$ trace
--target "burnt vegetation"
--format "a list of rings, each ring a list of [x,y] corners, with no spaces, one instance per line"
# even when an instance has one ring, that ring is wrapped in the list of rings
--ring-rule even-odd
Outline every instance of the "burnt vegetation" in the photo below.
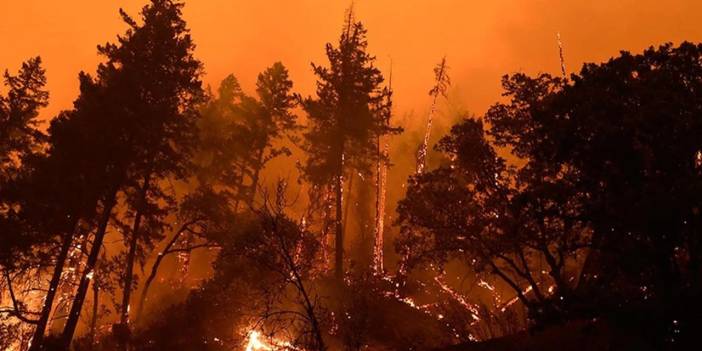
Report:
[[[508,74],[501,79],[505,97],[480,116],[461,114],[451,129],[431,146],[432,121],[452,82],[446,57],[434,68],[435,80],[427,97],[428,114],[421,140],[403,136],[403,127],[393,120],[392,74],[383,73],[368,47],[365,28],[349,8],[337,42],[326,44],[327,62],[311,64],[317,83],[313,96],[298,95],[285,64],[276,61],[258,75],[253,93],[246,93],[232,74],[214,88],[203,86],[204,65],[194,55],[195,43],[182,16],[183,3],[171,0],[151,0],[136,18],[120,10],[127,31],[97,49],[103,60],[94,74],[79,73],[80,91],[71,107],[42,124],[38,116],[50,99],[41,58],[30,58],[16,71],[4,71],[0,104],[0,350],[417,350],[616,349],[663,350],[690,349],[702,320],[702,44],[664,44],[637,54],[624,52],[604,63],[586,63],[578,73],[551,75]],[[413,147],[398,154],[414,165],[399,198],[387,199],[387,173],[395,170],[389,149],[393,138]]]

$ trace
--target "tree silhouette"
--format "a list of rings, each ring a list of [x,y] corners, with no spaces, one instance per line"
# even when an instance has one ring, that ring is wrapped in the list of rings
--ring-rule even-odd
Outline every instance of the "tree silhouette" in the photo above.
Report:
[[[394,128],[389,125],[388,114],[382,113],[390,98],[390,90],[381,86],[384,80],[380,71],[373,66],[374,58],[367,53],[366,30],[360,22],[356,22],[351,8],[337,47],[327,44],[326,49],[329,67],[312,65],[317,78],[317,98],[308,97],[302,101],[302,105],[308,116],[310,124],[304,140],[303,147],[309,157],[303,168],[305,178],[313,184],[322,185],[333,185],[335,196],[335,276],[340,280],[343,274],[343,240],[342,210],[344,177],[347,172],[358,172],[369,173],[375,159],[381,156],[377,152],[377,138],[381,135],[400,132],[400,128]]]
[[[499,277],[534,314],[550,312],[544,309],[554,308],[552,296],[557,296],[556,301],[562,301],[561,297],[570,297],[573,286],[569,283],[566,266],[585,245],[585,230],[577,220],[577,208],[573,204],[566,184],[560,181],[543,178],[543,172],[535,176],[526,169],[516,172],[508,166],[487,140],[482,122],[474,119],[467,119],[452,128],[451,133],[439,142],[437,149],[445,153],[452,160],[451,164],[412,178],[406,198],[398,204],[399,222],[402,226],[402,238],[397,244],[409,261],[410,266],[429,261],[442,265],[450,259],[459,259],[470,264],[477,272],[489,272]],[[530,297],[524,291],[533,291]],[[548,272],[547,278],[540,272]]]
[[[612,301],[657,301],[669,307],[666,319],[676,310],[673,306],[697,301],[691,297],[699,292],[700,260],[699,227],[700,141],[698,137],[702,124],[700,118],[701,46],[684,42],[678,48],[668,44],[634,55],[627,52],[601,65],[587,64],[578,75],[572,76],[573,83],[562,87],[549,83],[550,77],[535,78],[514,77],[510,80],[515,96],[529,96],[533,86],[549,87],[541,98],[523,102],[519,108],[506,108],[494,115],[495,134],[508,146],[556,171],[569,175],[576,192],[587,196],[582,199],[583,216],[591,223],[593,248],[584,268],[583,287]]]
[[[256,98],[244,94],[234,76],[230,75],[221,82],[217,96],[212,98],[202,109],[203,119],[200,126],[202,130],[200,158],[201,168],[201,182],[209,183],[214,182],[227,188],[227,192],[237,208],[242,201],[248,208],[252,208],[259,183],[261,172],[269,161],[281,155],[290,155],[290,151],[287,147],[279,145],[284,136],[296,140],[293,132],[297,130],[296,117],[290,110],[297,104],[291,91],[293,84],[284,65],[278,61],[258,75],[256,86]]]
[[[38,128],[38,123],[37,119],[40,108],[47,106],[48,102],[48,92],[43,89],[46,82],[45,72],[41,65],[41,59],[37,57],[25,61],[16,76],[4,71],[4,84],[8,90],[5,96],[0,95],[0,230],[7,234],[0,244],[0,265],[6,268],[12,266],[17,262],[19,253],[23,253],[36,242],[28,232],[23,229],[23,220],[18,212],[19,204],[25,197],[18,188],[19,178],[26,178],[29,171],[21,167],[23,162],[41,152],[45,136]]]
[[[100,157],[107,159],[108,181],[97,230],[62,337],[62,347],[68,348],[76,327],[88,286],[119,191],[123,191],[133,217],[129,238],[124,287],[123,301],[120,322],[114,330],[124,339],[128,338],[128,308],[133,276],[132,272],[137,243],[156,231],[143,231],[141,220],[159,223],[163,212],[161,200],[169,200],[159,181],[171,177],[177,178],[187,176],[189,169],[188,161],[196,140],[196,107],[203,97],[200,80],[201,63],[192,57],[194,46],[181,15],[182,3],[166,0],[155,0],[142,9],[142,25],[121,11],[122,17],[129,27],[124,36],[119,36],[117,44],[108,43],[98,49],[108,60],[98,67],[97,79],[82,75],[81,97],[76,103],[76,112],[106,134],[90,133],[91,137],[105,137],[100,142]]]
[[[291,133],[297,129],[295,116],[291,113],[291,109],[297,104],[291,91],[293,84],[289,78],[287,69],[280,62],[276,62],[258,76],[256,86],[257,99],[243,94],[240,102],[235,108],[236,121],[234,125],[233,137],[235,142],[241,144],[240,149],[245,150],[240,164],[239,171],[244,177],[244,187],[242,191],[242,200],[251,209],[259,184],[261,171],[270,160],[282,155],[290,156],[290,150],[286,147],[275,146],[285,136],[294,137]]]
[[[45,71],[42,67],[41,57],[35,57],[24,62],[17,75],[12,75],[6,70],[4,74],[4,84],[8,90],[6,96],[0,96],[0,180],[10,176],[11,169],[16,169],[20,160],[34,152],[40,151],[41,144],[45,136],[38,128],[38,115],[40,109],[48,105],[49,94],[44,88],[46,82]]]
[[[685,43],[675,48],[668,44],[634,55],[626,52],[603,64],[588,64],[567,80],[544,74],[532,77],[519,73],[502,79],[508,102],[493,105],[484,117],[491,127],[485,132],[480,121],[467,120],[453,128],[451,134],[440,142],[438,149],[449,156],[451,164],[412,179],[406,198],[398,205],[403,232],[402,244],[408,244],[410,260],[441,262],[454,258],[463,258],[477,270],[496,274],[511,286],[522,301],[540,321],[617,313],[627,314],[632,309],[649,311],[655,342],[658,346],[671,342],[665,325],[675,324],[676,334],[691,330],[699,318],[688,312],[698,306],[699,283],[699,189],[702,146],[698,137],[700,130],[701,45]],[[497,147],[507,147],[518,162],[512,167],[496,153]],[[577,259],[582,249],[589,247],[587,259]]]

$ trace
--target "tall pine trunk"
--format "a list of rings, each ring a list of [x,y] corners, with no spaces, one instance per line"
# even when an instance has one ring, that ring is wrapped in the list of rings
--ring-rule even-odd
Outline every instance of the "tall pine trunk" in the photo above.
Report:
[[[78,220],[76,216],[72,224],[72,231],[65,234],[59,254],[57,258],[47,294],[44,303],[34,334],[30,351],[35,351],[43,349],[43,341],[51,312],[65,264],[73,240],[73,236],[77,226]]]
[[[92,283],[93,293],[93,309],[91,317],[91,322],[89,332],[89,342],[91,347],[94,347],[95,343],[95,339],[97,326],[97,322],[99,310],[99,287],[94,280]]]
[[[260,149],[258,154],[256,167],[253,174],[251,188],[248,200],[248,205],[252,208],[253,206],[258,185],[260,178],[260,173],[263,167],[263,163],[264,149]]]
[[[337,171],[335,182],[335,224],[336,228],[335,235],[336,233],[335,248],[335,276],[337,280],[342,281],[344,272],[343,267],[343,221],[342,217],[343,187],[343,168],[344,162],[343,143],[342,141],[340,160]]]
[[[104,203],[102,216],[101,216],[90,253],[81,277],[79,285],[65,325],[60,344],[61,350],[68,350],[76,330],[82,308],[87,292],[88,287],[94,271],[102,246],[112,211],[116,204],[117,189],[113,189],[108,195]]]
[[[381,146],[382,137],[378,137],[377,145],[378,153],[376,184],[376,199],[375,210],[376,214],[375,221],[373,257],[373,266],[374,272],[378,275],[382,275],[384,272],[384,224],[385,210],[386,190],[387,166],[385,162],[388,152],[388,144],[386,143],[383,149]]]
[[[350,201],[352,195],[354,179],[355,178],[353,173],[351,173],[349,177],[348,186],[346,196],[346,202],[344,207],[343,222],[342,221],[344,230],[348,229],[348,221],[350,208],[352,204],[352,201]],[[345,231],[343,234],[344,234],[345,237]]]
[[[131,234],[129,245],[129,249],[126,260],[126,266],[124,274],[124,285],[120,315],[120,324],[125,332],[129,330],[129,319],[130,303],[133,280],[133,270],[138,244],[140,227],[146,203],[147,194],[149,189],[150,181],[150,175],[144,176],[144,182],[140,190],[139,197]],[[122,351],[128,349],[128,332],[125,336],[127,339],[120,340],[119,347]]]

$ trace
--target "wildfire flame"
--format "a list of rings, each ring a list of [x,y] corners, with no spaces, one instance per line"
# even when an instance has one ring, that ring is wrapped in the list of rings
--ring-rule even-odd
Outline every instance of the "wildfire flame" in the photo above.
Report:
[[[375,238],[373,252],[373,268],[377,275],[382,275],[384,271],[384,259],[383,255],[384,239],[384,224],[385,210],[386,194],[387,172],[387,164],[383,161],[379,159],[377,166],[377,190],[378,194],[376,206]],[[387,157],[389,145],[387,141],[386,141],[381,152],[383,157]],[[378,142],[380,149],[380,139]]]
[[[247,335],[247,341],[245,351],[303,351],[305,350],[296,347],[287,341],[271,337],[264,340],[262,333],[256,330],[251,330]]]

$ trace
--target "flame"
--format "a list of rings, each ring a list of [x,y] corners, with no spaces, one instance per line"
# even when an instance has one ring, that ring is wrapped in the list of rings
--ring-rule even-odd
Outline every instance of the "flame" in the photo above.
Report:
[[[245,351],[304,351],[302,348],[298,348],[293,345],[288,341],[278,339],[273,337],[267,338],[269,340],[263,340],[263,336],[262,333],[256,330],[252,330],[247,333],[247,341]]]
[[[272,350],[272,348],[263,342],[259,339],[260,335],[261,334],[257,331],[251,331],[248,337],[248,341],[247,345],[245,349],[246,351],[265,350]]]

